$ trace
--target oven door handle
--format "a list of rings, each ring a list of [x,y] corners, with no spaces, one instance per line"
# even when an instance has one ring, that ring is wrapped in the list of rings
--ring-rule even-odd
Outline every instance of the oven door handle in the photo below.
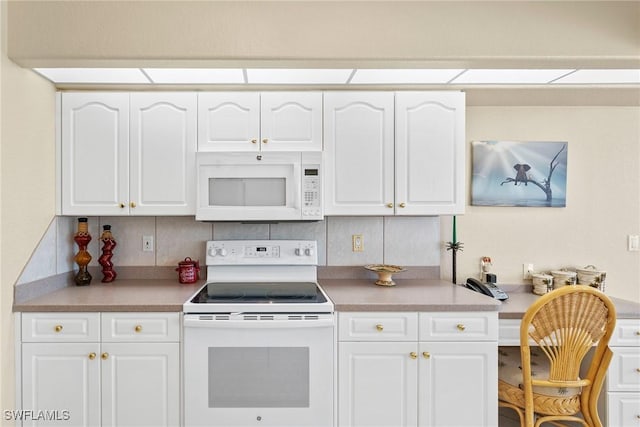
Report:
[[[220,320],[193,318],[184,317],[183,322],[184,327],[195,328],[226,329],[280,329],[293,328],[297,329],[302,328],[319,328],[334,327],[335,323],[333,318],[306,320],[246,320],[238,319]]]

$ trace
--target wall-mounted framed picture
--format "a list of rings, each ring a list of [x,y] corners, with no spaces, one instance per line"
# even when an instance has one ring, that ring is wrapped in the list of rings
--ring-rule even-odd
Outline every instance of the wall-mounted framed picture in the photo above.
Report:
[[[557,207],[566,207],[567,175],[567,156],[568,142],[534,141],[473,141],[472,146],[472,181],[471,204],[477,206]]]

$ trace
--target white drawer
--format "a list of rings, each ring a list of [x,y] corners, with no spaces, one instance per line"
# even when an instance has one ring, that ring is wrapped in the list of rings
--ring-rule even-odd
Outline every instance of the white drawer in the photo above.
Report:
[[[439,312],[435,313],[419,313],[420,341],[498,341],[498,316],[497,312]]]
[[[607,393],[607,411],[608,423],[604,424],[612,427],[621,426],[638,426],[640,415],[640,393]]]
[[[179,341],[180,335],[180,324],[179,313],[144,313],[137,312],[133,313],[102,313],[102,342],[175,342]]]
[[[614,354],[609,367],[607,379],[608,383],[607,391],[631,391],[640,392],[640,352],[638,348],[634,347],[616,347],[612,349]]]
[[[640,319],[618,319],[616,323],[615,329],[609,344],[611,346],[636,346],[640,347]]]
[[[417,312],[340,312],[338,316],[339,341],[416,341],[418,336],[418,322]]]
[[[96,342],[100,341],[100,313],[74,313],[56,312],[54,313],[22,313],[21,328],[23,342]]]

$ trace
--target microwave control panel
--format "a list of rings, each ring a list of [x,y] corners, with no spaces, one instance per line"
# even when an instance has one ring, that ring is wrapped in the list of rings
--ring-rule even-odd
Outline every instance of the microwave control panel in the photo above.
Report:
[[[321,199],[321,193],[322,179],[321,175],[320,164],[302,164],[302,219],[310,220],[323,219],[323,215]]]

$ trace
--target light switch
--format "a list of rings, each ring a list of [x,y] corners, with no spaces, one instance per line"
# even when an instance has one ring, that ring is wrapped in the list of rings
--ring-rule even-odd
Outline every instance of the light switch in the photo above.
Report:
[[[628,235],[628,251],[639,251],[640,249],[640,236],[638,235]]]

